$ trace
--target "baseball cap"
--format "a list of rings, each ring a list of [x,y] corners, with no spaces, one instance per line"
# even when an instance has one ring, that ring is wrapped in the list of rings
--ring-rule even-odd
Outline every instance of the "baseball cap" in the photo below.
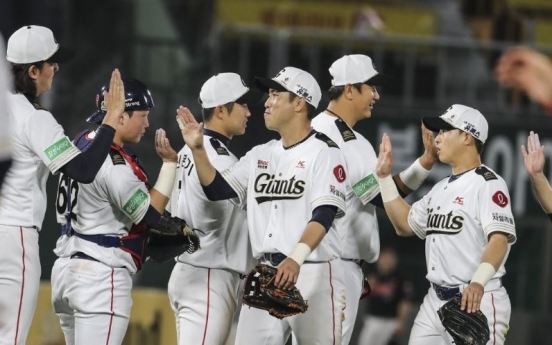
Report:
[[[199,101],[204,109],[212,108],[232,102],[243,104],[252,103],[258,100],[246,85],[240,75],[235,73],[226,72],[217,74],[208,79],[202,86],[199,97]]]
[[[42,61],[50,61],[58,63],[66,62],[73,58],[75,52],[58,44],[54,37],[53,32],[48,28],[41,26],[29,25],[21,28],[14,32],[8,40],[6,57],[8,61],[18,64],[24,64]]]
[[[468,133],[483,143],[488,139],[488,124],[484,116],[476,109],[466,106],[458,104],[455,104],[449,107],[445,113],[438,117],[424,117],[422,120],[424,125],[433,132],[437,132],[441,130],[445,130],[458,129]]]
[[[346,55],[335,61],[328,70],[333,77],[332,82],[332,86],[341,86],[349,84],[365,83],[370,85],[381,86],[388,84],[391,79],[389,76],[381,74],[377,71],[371,58],[365,55],[359,54],[352,55]]]
[[[260,77],[255,77],[255,84],[258,89],[263,92],[268,93],[270,88],[271,89],[284,92],[291,92],[305,99],[310,104],[317,108],[321,99],[321,90],[319,85],[315,79],[310,73],[295,67],[284,67],[277,75],[271,79]]]

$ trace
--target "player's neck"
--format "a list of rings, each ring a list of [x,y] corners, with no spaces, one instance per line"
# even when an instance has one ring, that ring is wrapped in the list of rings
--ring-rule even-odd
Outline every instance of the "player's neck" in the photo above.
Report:
[[[344,103],[341,103],[337,101],[331,101],[328,106],[326,112],[328,115],[337,117],[341,118],[345,122],[346,122],[349,127],[353,128],[357,121],[353,116],[354,112],[349,109],[348,105]]]
[[[475,168],[482,164],[481,160],[479,155],[475,155],[470,153],[468,156],[468,154],[459,156],[452,162],[450,164],[452,171],[452,175],[457,175],[467,171]]]
[[[284,147],[289,147],[301,141],[307,137],[312,130],[311,126],[310,121],[306,121],[299,124],[293,123],[289,123],[286,127],[278,130],[281,137],[282,141]]]
[[[113,142],[113,143],[117,145],[122,148],[124,145],[124,141],[116,134],[118,134],[117,131],[114,137]]]

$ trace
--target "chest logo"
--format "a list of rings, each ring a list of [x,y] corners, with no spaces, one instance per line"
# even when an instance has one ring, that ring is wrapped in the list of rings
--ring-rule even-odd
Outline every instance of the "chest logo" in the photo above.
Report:
[[[464,205],[464,199],[465,198],[458,196],[454,199],[453,203],[455,204]]]
[[[301,198],[304,194],[306,182],[302,180],[296,180],[295,175],[289,179],[285,180],[276,179],[274,175],[263,173],[256,178],[254,188],[256,195],[255,200],[260,204],[267,201],[282,200],[292,200]]]
[[[297,163],[296,168],[300,168],[303,169],[307,166],[305,166],[305,161],[303,160],[301,160]]]
[[[428,228],[427,235],[432,234],[445,234],[450,235],[458,233],[463,229],[464,222],[464,218],[459,215],[454,215],[452,211],[446,214],[433,213],[434,209],[432,208],[427,209],[428,215],[426,227]]]
[[[258,169],[262,169],[264,170],[268,169],[268,161],[262,160],[259,159],[258,162]]]

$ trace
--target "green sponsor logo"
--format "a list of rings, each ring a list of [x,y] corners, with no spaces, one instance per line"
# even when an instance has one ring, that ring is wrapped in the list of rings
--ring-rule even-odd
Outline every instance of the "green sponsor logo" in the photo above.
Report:
[[[51,161],[52,161],[61,155],[71,147],[71,143],[67,137],[64,137],[46,149],[44,152],[49,159]]]
[[[147,194],[143,191],[139,189],[134,193],[124,205],[123,208],[126,213],[130,215],[133,215],[136,210],[147,200]]]
[[[353,192],[359,197],[365,193],[367,191],[378,185],[378,184],[377,180],[373,174],[369,175],[353,185]]]

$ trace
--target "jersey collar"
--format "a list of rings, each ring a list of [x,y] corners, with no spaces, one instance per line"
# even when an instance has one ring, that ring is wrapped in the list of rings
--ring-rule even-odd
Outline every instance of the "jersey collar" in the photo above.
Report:
[[[463,172],[455,175],[451,175],[449,178],[448,183],[454,182],[456,180],[460,178],[460,177],[468,172],[472,171],[478,167],[471,169],[470,169]]]
[[[212,130],[206,129],[204,127],[203,132],[204,135],[208,135],[217,139],[223,143],[226,147],[229,147],[230,141],[231,140],[227,137],[219,133]]]

